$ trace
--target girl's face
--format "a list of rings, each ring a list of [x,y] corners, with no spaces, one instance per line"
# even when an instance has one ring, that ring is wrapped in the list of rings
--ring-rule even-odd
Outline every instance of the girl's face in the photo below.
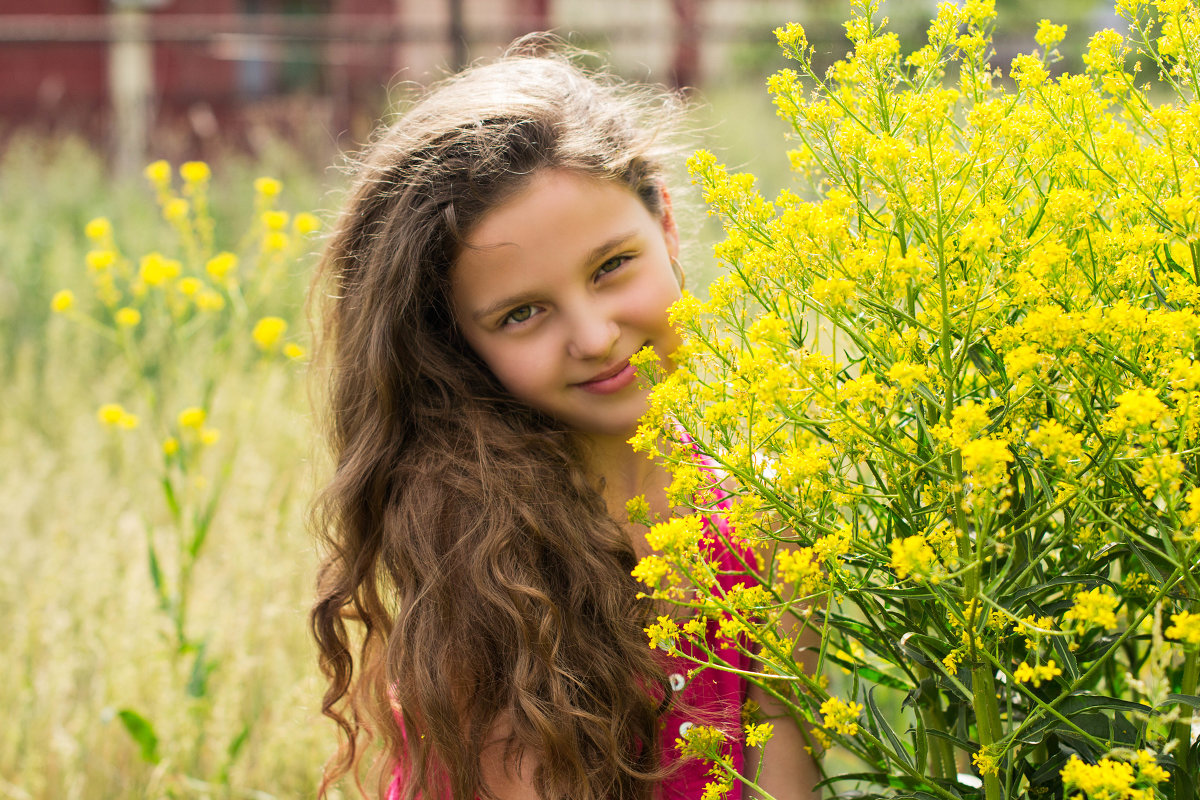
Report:
[[[657,219],[628,187],[564,170],[541,170],[520,192],[484,215],[469,237],[450,274],[453,314],[467,342],[511,395],[585,434],[631,436],[646,406],[647,390],[640,388],[629,357],[649,344],[662,357],[671,355],[680,342],[667,320],[667,309],[681,294],[670,262],[679,252],[678,232],[664,197],[664,215]]]

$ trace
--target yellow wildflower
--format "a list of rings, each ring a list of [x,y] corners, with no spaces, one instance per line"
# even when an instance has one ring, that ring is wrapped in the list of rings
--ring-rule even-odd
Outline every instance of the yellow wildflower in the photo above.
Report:
[[[321,227],[321,220],[316,216],[307,212],[301,212],[294,217],[293,228],[299,235],[304,236],[317,230]]]
[[[162,447],[163,453],[168,457],[173,456],[179,452],[180,446],[179,440],[173,436],[168,436],[163,440]]]
[[[275,231],[280,231],[287,227],[289,220],[289,215],[287,212],[278,210],[269,210],[262,213],[262,222],[267,229]]]
[[[656,623],[645,629],[649,639],[650,649],[659,648],[666,650],[672,649],[679,636],[679,629],[675,621],[667,616],[659,616]]]
[[[221,252],[209,259],[205,268],[208,274],[215,280],[219,282],[224,280],[228,276],[235,270],[238,264],[238,259],[235,254],[228,252]]]
[[[770,723],[761,723],[759,724],[749,724],[745,726],[745,745],[751,747],[757,747],[763,745],[773,737],[773,725]]]
[[[265,252],[279,252],[287,249],[290,241],[288,235],[280,231],[271,230],[264,236],[262,247]]]
[[[1032,683],[1035,687],[1039,687],[1043,681],[1048,681],[1062,674],[1062,670],[1056,666],[1055,662],[1051,659],[1044,665],[1031,666],[1026,662],[1021,662],[1014,672],[1014,678],[1021,683]]]
[[[261,196],[265,198],[274,198],[282,191],[282,183],[276,179],[268,177],[259,177],[254,182],[254,190]]]
[[[1047,19],[1041,19],[1038,24],[1035,36],[1035,41],[1042,47],[1048,49],[1054,48],[1064,40],[1067,30],[1067,26],[1053,24]]]
[[[88,239],[97,242],[105,242],[112,236],[112,227],[110,221],[104,217],[98,217],[89,221],[85,227],[85,234]]]
[[[1135,778],[1133,766],[1127,763],[1104,758],[1094,765],[1088,764],[1073,754],[1067,764],[1060,772],[1064,785],[1065,796],[1075,790],[1082,793],[1092,800],[1121,800],[1132,797],[1131,793]]]
[[[122,405],[115,403],[101,405],[97,411],[97,418],[103,424],[110,427],[118,425],[123,417],[127,413]]]
[[[207,417],[205,409],[193,406],[186,408],[180,412],[177,419],[180,428],[199,430],[203,425]]]
[[[114,317],[116,324],[121,327],[131,328],[137,326],[141,321],[141,313],[136,309],[129,307],[123,307],[117,311]]]
[[[212,312],[219,311],[225,307],[225,299],[221,294],[212,290],[202,290],[195,298],[196,307],[203,311],[208,311]]]
[[[73,292],[68,289],[63,289],[55,293],[51,300],[50,306],[53,312],[63,313],[72,308],[75,302],[75,297]]]
[[[105,270],[112,266],[116,261],[117,257],[117,253],[111,250],[92,250],[87,253],[85,257],[86,263],[90,271],[97,272]]]
[[[163,207],[163,215],[165,219],[174,222],[178,222],[186,218],[190,209],[190,205],[187,200],[179,197],[175,197],[167,201]]]
[[[698,513],[686,516],[676,517],[652,526],[646,535],[646,539],[653,550],[670,554],[686,553],[697,547],[703,533],[703,519]]]
[[[171,168],[168,162],[164,160],[157,160],[146,166],[144,170],[144,174],[147,179],[156,186],[160,188],[166,188],[169,184],[171,180]]]
[[[1075,620],[1077,632],[1081,633],[1093,624],[1112,631],[1117,627],[1116,609],[1120,599],[1102,586],[1088,591],[1081,591],[1075,595],[1072,608],[1064,614],[1064,620]]]
[[[979,771],[981,775],[998,775],[999,771],[999,765],[997,757],[991,753],[991,748],[983,748],[972,754],[972,762]]]
[[[210,446],[214,445],[219,441],[220,433],[219,429],[209,428],[201,428],[199,432],[198,438],[201,444],[205,446]]]
[[[907,579],[910,575],[919,582],[933,575],[933,568],[937,561],[936,553],[929,545],[924,536],[918,534],[901,539],[895,539],[889,542],[892,569],[901,580]]]
[[[852,736],[857,734],[859,729],[858,716],[865,709],[861,704],[854,702],[848,703],[832,696],[821,705],[822,725],[839,733]]]
[[[1187,611],[1183,611],[1178,614],[1171,614],[1172,625],[1165,630],[1165,635],[1169,638],[1176,639],[1194,645],[1200,645],[1200,614],[1194,614]]]
[[[203,288],[203,283],[197,278],[189,276],[177,281],[176,288],[179,292],[186,297],[193,297],[199,293]]]
[[[288,327],[288,323],[280,317],[269,316],[260,319],[255,325],[252,332],[252,337],[259,348],[264,351],[271,351],[277,348]]]
[[[283,345],[282,352],[284,356],[294,361],[299,361],[304,359],[307,354],[305,348],[298,344],[290,342]]]
[[[209,180],[211,176],[211,171],[209,167],[205,162],[199,161],[189,161],[180,165],[179,172],[184,181],[190,184],[198,184],[203,183]]]

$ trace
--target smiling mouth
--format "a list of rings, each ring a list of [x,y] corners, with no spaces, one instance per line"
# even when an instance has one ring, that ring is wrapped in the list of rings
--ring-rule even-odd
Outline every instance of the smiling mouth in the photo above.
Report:
[[[586,381],[577,383],[575,387],[592,394],[603,395],[615,394],[625,389],[636,381],[637,371],[631,364],[629,358],[613,367]]]
[[[628,358],[610,369],[594,377],[585,381],[579,382],[580,386],[599,383],[614,377],[622,372],[630,366],[630,360]]]

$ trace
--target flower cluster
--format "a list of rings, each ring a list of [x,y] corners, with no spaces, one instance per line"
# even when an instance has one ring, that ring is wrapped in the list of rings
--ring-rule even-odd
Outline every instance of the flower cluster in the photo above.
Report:
[[[1037,48],[998,70],[991,44],[992,1],[939,4],[925,47],[904,55],[874,0],[855,0],[846,28],[852,52],[826,72],[812,69],[811,48],[799,24],[776,31],[791,66],[768,81],[780,116],[791,128],[789,160],[796,182],[773,198],[762,196],[752,175],[732,173],[709,152],[695,153],[688,167],[726,233],[714,254],[729,268],[703,300],[688,294],[671,313],[684,338],[672,373],[657,376],[635,446],[672,464],[679,503],[696,487],[695,448],[718,464],[733,488],[727,516],[763,565],[747,574],[761,586],[764,603],[743,602],[750,592],[713,599],[703,557],[667,548],[666,529],[653,535],[665,545],[638,569],[654,596],[714,619],[726,613],[767,675],[787,671],[789,680],[762,683],[876,771],[941,798],[970,752],[987,800],[998,800],[1008,786],[1038,797],[1064,784],[1087,797],[1097,754],[1121,750],[1176,753],[1163,767],[1183,776],[1200,774],[1192,728],[1174,720],[1194,703],[1200,681],[1200,385],[1200,114],[1200,13],[1194,0],[1117,3],[1130,32],[1103,31],[1090,38],[1083,74],[1061,73],[1054,62],[1067,30],[1047,19],[1036,26]],[[823,640],[815,676],[781,652],[792,619],[820,630]],[[1109,770],[1133,769],[1128,792],[1155,792],[1136,760],[1114,759]],[[831,693],[823,672],[831,660],[857,678]],[[1082,767],[1044,768],[1048,753],[1077,753]],[[871,698],[887,694],[901,711],[889,718]],[[896,784],[880,777],[876,789],[894,793]],[[1161,90],[1145,87],[1147,66]]]

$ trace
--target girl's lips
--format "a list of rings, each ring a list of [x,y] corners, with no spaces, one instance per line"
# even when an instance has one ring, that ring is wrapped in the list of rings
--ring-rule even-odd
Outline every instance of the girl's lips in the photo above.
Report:
[[[637,371],[627,360],[622,366],[606,375],[584,382],[575,385],[587,392],[598,394],[608,394],[618,392],[633,383],[637,376]]]

